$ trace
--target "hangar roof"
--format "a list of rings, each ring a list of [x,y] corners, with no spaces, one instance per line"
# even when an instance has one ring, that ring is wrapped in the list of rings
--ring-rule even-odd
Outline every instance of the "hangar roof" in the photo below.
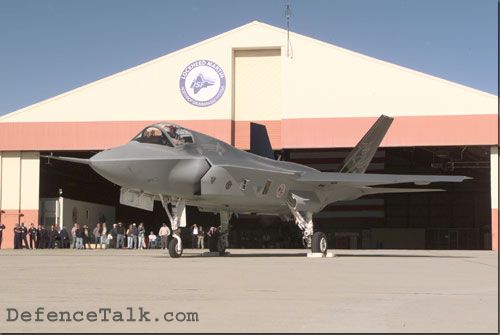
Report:
[[[251,120],[266,124],[274,148],[321,147],[353,146],[360,136],[380,114],[392,115],[396,119],[383,145],[389,146],[498,144],[497,112],[498,97],[494,95],[367,56],[295,33],[290,33],[291,53],[287,56],[286,30],[255,21],[209,39],[0,117],[0,150],[102,149],[123,143],[146,125],[159,121],[168,121],[212,135],[243,148],[248,147],[248,125]],[[279,73],[279,106],[273,111],[256,108],[246,114],[235,112],[234,89],[238,74],[234,69],[236,53],[241,50],[277,50]],[[197,60],[207,60],[222,70],[219,84],[225,81],[225,89],[214,103],[201,107],[189,102],[181,93],[182,76],[197,66]],[[267,88],[266,75],[250,85]],[[307,129],[316,129],[312,137]],[[23,139],[16,134],[21,131],[24,135]],[[429,135],[423,139],[422,131]]]

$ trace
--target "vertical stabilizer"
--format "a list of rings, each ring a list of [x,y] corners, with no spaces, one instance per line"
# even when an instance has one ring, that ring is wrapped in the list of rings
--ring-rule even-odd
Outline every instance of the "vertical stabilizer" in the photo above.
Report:
[[[345,159],[341,165],[339,172],[346,173],[364,173],[368,167],[379,146],[388,130],[393,120],[393,118],[382,115],[379,118]]]

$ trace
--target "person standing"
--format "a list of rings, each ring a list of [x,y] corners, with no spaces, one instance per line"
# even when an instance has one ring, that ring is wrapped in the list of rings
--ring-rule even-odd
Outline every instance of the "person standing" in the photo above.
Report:
[[[61,248],[68,248],[70,247],[70,243],[68,231],[63,227],[60,231],[59,235],[60,237],[61,244]]]
[[[54,249],[56,245],[56,241],[57,241],[59,237],[59,233],[55,225],[52,225],[49,234],[49,247],[50,249]]]
[[[104,249],[106,249],[108,244],[107,233],[107,227],[106,222],[103,222],[102,225],[101,242],[101,244],[104,244]]]
[[[124,241],[125,235],[124,228],[121,222],[119,222],[117,228],[117,234],[116,247],[119,248],[123,248],[124,246]]]
[[[18,249],[22,248],[21,235],[21,229],[19,223],[16,223],[13,230],[14,230],[14,249]]]
[[[138,231],[138,246],[140,250],[144,249],[144,248],[145,230],[144,225],[142,222],[139,224]]]
[[[97,249],[97,245],[99,244],[101,249],[102,247],[102,239],[101,241],[102,233],[102,228],[101,223],[97,223],[97,224],[93,231],[93,235],[95,240],[95,249]]]
[[[3,230],[5,230],[5,225],[1,223],[0,224],[0,250],[1,248],[2,243],[3,235],[2,237],[3,233]]]
[[[39,230],[39,234],[38,249],[43,249],[47,248],[47,240],[48,236],[47,231],[44,226],[45,225],[41,225]]]
[[[81,228],[79,224],[76,224],[76,228],[75,233],[76,241],[75,248],[77,249],[81,249],[83,248],[84,230],[82,226]]]
[[[115,222],[115,224],[113,224],[113,227],[110,232],[110,237],[111,241],[110,243],[110,247],[114,248],[118,248],[117,239],[117,230],[118,226]]]
[[[37,234],[37,230],[32,222],[30,225],[30,228],[28,229],[29,241],[29,245],[30,249],[35,249],[36,247],[37,242],[36,241]]]
[[[74,223],[74,225],[71,230],[72,242],[71,248],[75,249],[76,247],[76,231],[78,228],[78,224],[76,223]]]
[[[192,229],[192,248],[197,248],[197,244],[198,238],[197,240],[198,234],[198,226],[195,224],[193,224]]]
[[[132,248],[133,244],[132,224],[130,224],[126,232],[127,240],[127,248],[130,249]]]
[[[24,223],[25,222],[22,222],[20,227],[21,233],[21,237],[22,241],[21,248],[26,247],[24,248],[29,249],[28,241],[27,240],[28,230]]]
[[[198,232],[198,248],[203,249],[204,249],[204,239],[205,233],[202,226],[200,224]]]
[[[167,248],[168,250],[168,239],[170,235],[171,232],[166,223],[163,223],[162,227],[160,228],[159,233],[161,244],[161,248],[163,249]]]
[[[136,249],[138,249],[138,239],[139,231],[137,226],[136,223],[133,223],[132,228],[133,245],[132,247]]]
[[[83,237],[84,248],[85,250],[88,245],[89,250],[90,248],[91,250],[90,240],[91,236],[90,235],[90,231],[88,225],[85,224],[83,227],[84,236]]]

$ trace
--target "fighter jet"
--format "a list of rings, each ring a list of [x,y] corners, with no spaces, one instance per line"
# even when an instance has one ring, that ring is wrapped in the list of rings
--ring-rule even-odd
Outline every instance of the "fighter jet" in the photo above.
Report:
[[[417,185],[426,185],[436,182],[462,182],[467,176],[371,174],[364,173],[392,122],[392,118],[382,115],[374,124],[342,163],[338,172],[321,172],[313,168],[291,162],[276,160],[240,150],[220,140],[172,123],[155,123],[143,129],[125,145],[99,152],[89,159],[66,157],[44,156],[54,159],[86,164],[103,177],[121,187],[119,203],[152,211],[155,200],[161,201],[169,219],[173,232],[173,238],[168,245],[170,257],[180,257],[184,251],[180,235],[182,228],[186,227],[186,206],[196,206],[200,211],[218,213],[220,217],[219,237],[209,248],[223,256],[228,246],[229,222],[233,214],[276,215],[285,220],[294,221],[301,231],[304,245],[320,255],[326,255],[328,248],[327,237],[323,232],[315,231],[313,217],[329,204],[339,201],[354,200],[366,195],[386,193],[443,191],[439,189],[405,188],[392,188],[388,185],[411,183]],[[270,146],[263,151],[272,151]]]

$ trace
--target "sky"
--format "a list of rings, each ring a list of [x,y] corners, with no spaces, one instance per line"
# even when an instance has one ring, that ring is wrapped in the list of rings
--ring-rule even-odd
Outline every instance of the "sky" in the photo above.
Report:
[[[498,0],[204,0],[0,0],[0,115],[11,112],[161,56],[256,20],[282,28],[286,27],[285,8],[288,3],[291,7],[290,29],[295,32],[373,57],[498,95]]]

